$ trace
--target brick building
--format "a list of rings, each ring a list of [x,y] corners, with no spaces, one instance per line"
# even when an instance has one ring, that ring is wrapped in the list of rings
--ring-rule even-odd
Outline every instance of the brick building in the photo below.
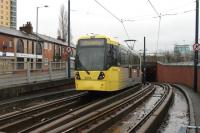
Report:
[[[27,24],[22,27],[20,27],[20,30],[16,30],[0,26],[0,69],[27,69],[23,62],[30,62],[31,66],[31,69],[35,69],[48,68],[48,62],[62,62],[67,61],[68,55],[67,50],[66,52],[67,47],[66,43],[60,40],[40,34],[37,36],[33,33],[33,29],[31,23],[28,22]],[[72,52],[71,56],[73,60],[75,53],[75,48],[73,45],[71,48],[73,52]]]

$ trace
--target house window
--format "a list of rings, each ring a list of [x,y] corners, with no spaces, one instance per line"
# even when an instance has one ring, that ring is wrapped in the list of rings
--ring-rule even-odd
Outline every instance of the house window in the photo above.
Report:
[[[34,41],[32,41],[32,53],[33,55],[35,50],[34,49]]]
[[[38,55],[42,55],[42,47],[41,43],[38,43],[36,46],[36,54]]]
[[[17,53],[24,53],[24,45],[23,40],[19,39],[17,42]]]
[[[27,53],[29,53],[29,41],[27,39]]]

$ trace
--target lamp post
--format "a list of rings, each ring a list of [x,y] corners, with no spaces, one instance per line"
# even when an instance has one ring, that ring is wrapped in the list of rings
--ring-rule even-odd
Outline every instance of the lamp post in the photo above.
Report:
[[[36,7],[36,63],[37,61],[37,52],[38,38],[38,12],[39,8],[47,8],[49,6],[47,5],[43,5],[45,6]]]
[[[48,6],[49,5],[45,5],[43,6],[35,8],[37,9],[36,12],[37,13],[36,16],[36,35],[38,35],[38,12],[39,8],[47,8]]]

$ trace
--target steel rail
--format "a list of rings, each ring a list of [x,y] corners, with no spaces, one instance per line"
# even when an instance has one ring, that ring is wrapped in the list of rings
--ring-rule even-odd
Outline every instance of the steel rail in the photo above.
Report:
[[[8,111],[15,106],[16,108],[20,108],[18,110],[22,109],[18,106],[23,106],[30,103],[30,102],[37,101],[42,100],[40,99],[55,98],[63,96],[68,96],[73,95],[78,93],[73,89],[68,89],[66,90],[62,90],[45,93],[33,94],[32,94],[28,96],[29,95],[25,96],[21,96],[17,98],[8,100],[2,100],[0,103],[0,108],[5,110],[9,110]]]
[[[80,131],[80,129],[87,127],[93,123],[99,123],[97,122],[108,117],[112,115],[118,111],[119,110],[129,105],[130,104],[135,104],[133,103],[139,99],[141,100],[145,97],[151,94],[154,90],[154,89],[152,86],[147,89],[143,89],[135,93],[125,97],[112,104],[106,106],[90,113],[88,114],[84,114],[86,115],[82,117],[66,124],[62,126],[57,128],[50,131],[50,133],[55,133],[62,132],[66,133],[67,132],[73,132]]]
[[[110,115],[112,116],[105,117],[101,120],[99,121],[101,122],[98,122],[92,125],[88,126],[90,128],[84,129],[83,128],[83,132],[87,132],[89,133],[89,132],[93,133],[93,132],[97,133],[101,133],[104,130],[110,127],[110,125],[113,125],[114,123],[122,118],[132,111],[149,97],[150,97],[153,92],[154,92],[155,88],[150,89],[149,87],[149,90],[145,92],[143,92],[142,96],[138,95],[137,97],[136,95],[135,101],[133,97],[132,101],[133,100],[132,102],[130,98],[129,100],[131,101],[127,103],[127,106],[125,102],[125,104],[126,106],[119,107],[119,109],[116,108],[116,112],[114,112],[111,114]],[[107,115],[106,113],[105,115]]]
[[[33,133],[37,132],[38,133],[43,132],[47,132],[52,130],[62,125],[70,122],[74,120],[82,117],[87,114],[92,112],[97,109],[101,108],[105,106],[110,102],[116,101],[123,98],[124,97],[136,92],[140,90],[139,89],[141,86],[141,84],[139,84],[131,88],[121,92],[116,95],[106,98],[88,106],[79,110],[73,112],[73,113],[66,115],[61,118],[54,121],[48,124],[38,128],[32,131]]]
[[[58,110],[63,110],[67,108],[69,108],[73,106],[78,103],[74,100],[80,99],[82,97],[87,95],[87,94],[85,91],[84,93],[80,93],[76,95],[65,98],[63,98],[49,102],[39,105],[38,105],[24,109],[20,111],[17,111],[1,116],[0,121],[1,124],[0,129],[2,131],[7,131],[16,128],[16,131],[20,126],[24,126],[29,123],[25,123],[31,120],[34,120],[46,117],[50,114],[52,114],[58,112]],[[69,103],[65,103],[69,101],[71,102]]]
[[[126,132],[129,133],[142,132],[147,130],[147,127],[148,127],[152,124],[153,126],[153,122],[155,122],[156,121],[152,121],[148,123],[147,122],[150,118],[151,117],[153,116],[154,112],[156,112],[161,106],[167,98],[169,99],[172,95],[172,90],[168,84],[164,84],[166,85],[159,85],[162,86],[165,90],[165,91],[163,95],[161,97],[156,103],[153,109],[147,114],[142,118],[139,121],[139,122],[130,128],[129,127],[129,131]],[[141,131],[137,131],[140,129],[141,129],[143,130]],[[145,125],[145,123],[148,125],[148,126]],[[159,114],[156,115],[159,116]],[[153,130],[154,129],[150,130],[153,131]],[[141,128],[145,128],[143,129]],[[168,101],[167,102],[168,104]]]
[[[2,115],[0,117],[0,124],[6,123],[5,122],[5,120],[12,119],[15,117],[18,117],[24,115],[28,115],[28,113],[29,113],[33,114],[32,113],[44,110],[48,110],[47,109],[59,104],[65,103],[65,102],[79,98],[82,96],[86,95],[88,93],[81,93],[71,96],[55,100],[51,101],[45,103],[30,107],[16,111]]]
[[[85,107],[88,106],[94,102],[90,103],[87,103],[89,104],[79,106],[69,110],[69,111],[62,113],[59,114],[53,117],[43,121],[39,122],[24,129],[18,132],[21,133],[25,133],[30,132],[40,127],[45,125],[58,119],[75,111]]]

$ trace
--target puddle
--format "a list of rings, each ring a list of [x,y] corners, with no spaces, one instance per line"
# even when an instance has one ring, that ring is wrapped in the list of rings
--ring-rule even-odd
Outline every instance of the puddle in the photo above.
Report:
[[[175,89],[174,90],[174,94],[175,92],[173,104],[171,105],[167,115],[161,125],[157,132],[158,133],[177,133],[179,132],[181,128],[185,127],[189,124],[188,107],[187,102],[184,96],[179,90]]]

